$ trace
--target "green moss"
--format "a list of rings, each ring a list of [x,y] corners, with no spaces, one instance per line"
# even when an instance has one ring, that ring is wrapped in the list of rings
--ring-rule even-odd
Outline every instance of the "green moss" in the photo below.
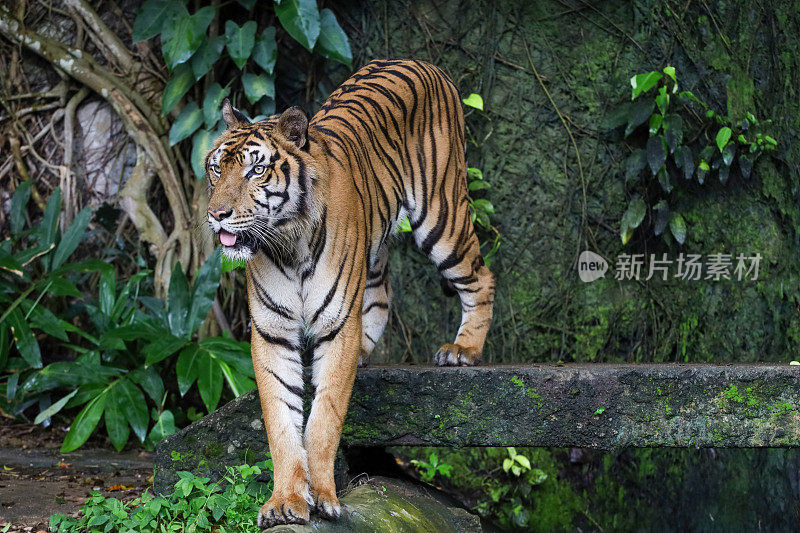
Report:
[[[202,456],[207,459],[215,459],[221,457],[223,453],[223,449],[222,445],[216,442],[211,442],[204,445],[201,451]]]

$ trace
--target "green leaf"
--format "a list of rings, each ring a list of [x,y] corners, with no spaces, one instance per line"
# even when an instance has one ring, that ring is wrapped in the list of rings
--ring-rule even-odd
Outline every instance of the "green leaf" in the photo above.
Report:
[[[65,331],[75,328],[71,324],[58,318],[48,309],[40,305],[33,306],[29,300],[23,300],[21,303],[22,310],[29,314],[28,318],[30,326],[37,328],[52,336],[64,341],[69,341]]]
[[[33,368],[41,368],[42,364],[40,348],[36,339],[27,322],[24,317],[20,308],[16,308],[9,312],[5,321],[11,329],[17,349],[22,357],[29,366]]]
[[[170,146],[173,146],[191,135],[200,127],[203,122],[203,112],[195,102],[191,102],[183,108],[170,129],[169,134],[169,138]]]
[[[675,148],[674,155],[674,159],[676,164],[683,172],[685,180],[691,179],[695,169],[694,164],[694,157],[691,148],[688,146],[680,145]]]
[[[88,404],[81,410],[73,421],[61,447],[60,452],[65,453],[73,451],[82,445],[88,438],[95,428],[99,421],[105,407],[106,397],[108,389],[103,389],[100,393],[90,400]]]
[[[198,376],[199,370],[199,362],[201,355],[207,355],[197,344],[193,343],[184,348],[178,357],[176,364],[176,369],[177,379],[180,395],[184,396],[188,391]]]
[[[666,91],[666,87],[661,87],[659,90],[659,94],[655,98],[656,104],[662,115],[666,115],[668,109],[670,98]]]
[[[244,73],[241,78],[247,99],[253,104],[265,96],[272,98],[275,96],[274,79],[272,76],[265,74],[260,74]]]
[[[657,174],[657,179],[663,190],[667,193],[671,192],[672,186],[669,179],[669,175],[666,170],[666,166],[662,166],[662,167]]]
[[[30,189],[32,184],[32,180],[25,180],[17,185],[14,191],[11,203],[10,218],[10,223],[11,233],[16,236],[22,229],[25,222],[25,216],[26,208],[30,195]]]
[[[667,155],[664,147],[665,143],[661,136],[653,136],[648,139],[646,147],[647,157],[648,164],[653,175],[656,175],[664,165]]]
[[[634,100],[641,94],[647,91],[657,84],[662,77],[661,73],[654,71],[643,74],[638,74],[632,77],[630,81],[632,88],[632,100]]]
[[[220,56],[222,51],[225,46],[225,40],[223,36],[218,36],[211,39],[206,39],[192,56],[191,61],[191,66],[195,79],[198,80],[210,71]]]
[[[352,55],[348,38],[346,34],[339,25],[333,12],[329,9],[323,9],[320,13],[320,33],[314,50],[327,58],[334,60],[348,66],[352,65]]]
[[[469,183],[468,187],[469,191],[476,191],[488,189],[492,186],[486,181],[482,180],[474,180]]]
[[[173,415],[170,410],[164,410],[159,416],[148,437],[148,440],[154,445],[156,444],[165,438],[175,433],[176,429]]]
[[[61,411],[70,399],[76,395],[78,391],[77,388],[38,414],[34,420],[34,424],[39,424]]]
[[[187,312],[191,303],[191,295],[188,280],[182,269],[181,265],[178,261],[173,269],[170,279],[167,296],[167,319],[170,331],[175,337],[187,337],[192,332],[187,329]]]
[[[718,148],[720,152],[722,152],[730,139],[732,134],[732,130],[728,127],[721,127],[716,136],[716,143]]]
[[[53,256],[52,265],[53,270],[59,268],[70,256],[84,237],[84,232],[90,222],[91,216],[91,210],[88,206],[79,212],[72,222],[69,228],[65,231]]]
[[[186,62],[204,42],[207,29],[214,17],[217,9],[211,6],[201,8],[191,16],[183,5],[177,10],[173,11],[165,19],[161,37],[163,54],[167,68],[171,71],[178,65]]]
[[[238,269],[243,269],[244,265],[243,261],[230,259],[224,255],[222,257],[222,267],[221,272],[226,273]]]
[[[195,81],[193,75],[192,68],[187,62],[178,66],[172,74],[164,89],[162,96],[162,116],[166,116],[189,90]]]
[[[176,12],[185,9],[181,3],[174,0],[146,0],[137,13],[134,23],[132,38],[133,44],[152,38],[161,33],[165,20],[170,17]]]
[[[725,165],[729,167],[732,163],[736,151],[736,147],[734,143],[730,143],[725,146],[722,152],[722,159]]]
[[[625,160],[625,179],[626,183],[637,178],[641,172],[647,165],[647,157],[646,150],[642,149],[637,149]]]
[[[635,129],[646,121],[648,121],[654,109],[654,101],[650,99],[644,99],[631,104],[629,108],[628,119],[624,135],[626,137],[630,135]]]
[[[656,134],[661,127],[663,122],[663,117],[660,113],[655,113],[650,116],[649,125],[649,132],[651,136]]]
[[[675,84],[677,84],[677,80],[676,75],[675,68],[671,66],[667,66],[663,68],[663,73],[670,77]]]
[[[54,244],[58,235],[58,227],[62,196],[60,187],[57,187],[51,194],[48,200],[39,229],[41,237],[40,244],[48,247]],[[42,260],[46,270],[49,270],[50,256],[45,256]]]
[[[515,455],[514,460],[524,467],[529,470],[531,467],[530,463],[528,458],[523,455]]]
[[[205,164],[205,160],[209,151],[220,134],[215,131],[204,130],[200,129],[194,136],[192,142],[191,162],[193,170],[197,179],[202,180],[205,176],[206,171]]]
[[[151,365],[161,361],[170,356],[185,346],[188,341],[186,338],[171,336],[173,335],[165,334],[154,340],[143,349],[143,353],[146,365]]]
[[[633,229],[639,226],[643,220],[646,213],[646,205],[644,201],[640,196],[636,195],[631,200],[621,220],[621,225],[620,236],[621,234],[623,244],[626,244],[629,239]]]
[[[228,364],[223,361],[218,361],[219,366],[223,374],[225,380],[235,397],[238,397],[255,388],[255,381],[243,376],[231,368]]]
[[[243,375],[251,377],[255,377],[252,360],[250,343],[242,342],[237,342],[232,339],[223,337],[209,337],[199,342],[200,346],[216,358],[225,362],[230,365],[238,372]]]
[[[722,184],[726,183],[729,177],[730,169],[730,167],[724,165],[719,167],[718,172],[718,176],[719,180]]]
[[[124,414],[134,432],[142,443],[146,439],[149,419],[145,395],[134,383],[127,379],[121,379],[112,390],[118,407]]]
[[[188,329],[190,333],[195,331],[203,322],[211,306],[217,291],[220,282],[221,268],[221,247],[217,247],[202,266],[195,277],[192,296],[192,300],[188,317]]]
[[[254,21],[248,21],[241,27],[231,20],[227,20],[225,26],[225,38],[226,44],[229,54],[239,69],[242,69],[247,60],[250,56],[254,46],[257,23]]]
[[[493,214],[495,212],[494,209],[493,204],[489,201],[485,199],[476,199],[472,201],[472,204],[477,211],[484,211],[487,213]]]
[[[132,382],[138,384],[156,404],[160,404],[163,398],[164,390],[163,382],[161,377],[153,366],[137,368],[126,375]]]
[[[210,129],[214,127],[221,116],[220,106],[225,97],[227,97],[230,91],[229,87],[222,88],[218,83],[214,83],[208,87],[203,103],[203,112],[206,128]]]
[[[682,245],[684,243],[686,236],[686,224],[683,218],[680,214],[673,213],[670,218],[669,224],[671,233],[678,243]]]
[[[277,46],[275,38],[275,28],[271,26],[264,29],[262,33],[256,36],[255,43],[252,54],[253,60],[263,69],[269,74],[273,74],[274,68],[277,58]]]
[[[739,167],[743,178],[748,180],[751,175],[754,161],[752,157],[748,154],[741,154],[738,160]]]
[[[653,208],[655,212],[654,233],[657,237],[662,234],[667,225],[669,218],[670,209],[666,201],[662,199]]]
[[[664,117],[663,130],[664,128],[664,138],[671,154],[675,149],[681,142],[683,138],[683,125],[682,118],[676,114],[669,114]]]
[[[107,432],[112,444],[117,451],[121,451],[127,442],[129,437],[130,432],[128,423],[125,417],[125,412],[129,406],[123,404],[118,398],[119,381],[109,391],[104,414],[104,418]]]
[[[481,95],[476,93],[472,93],[467,97],[462,100],[463,104],[470,107],[483,111],[484,109],[484,103]]]
[[[209,353],[204,352],[199,361],[198,372],[198,388],[202,399],[209,413],[215,410],[220,400],[223,383],[223,375],[219,366]]]
[[[282,26],[289,34],[293,38],[309,51],[313,50],[320,33],[320,14],[317,7],[316,0],[283,0],[274,6],[275,12]]]

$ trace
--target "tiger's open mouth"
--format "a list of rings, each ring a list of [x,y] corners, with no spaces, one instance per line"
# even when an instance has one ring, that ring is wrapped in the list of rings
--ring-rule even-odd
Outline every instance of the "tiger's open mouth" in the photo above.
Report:
[[[225,251],[248,250],[252,253],[256,252],[259,248],[259,244],[258,240],[247,232],[241,232],[233,233],[229,232],[224,229],[220,229],[218,233],[219,239]]]

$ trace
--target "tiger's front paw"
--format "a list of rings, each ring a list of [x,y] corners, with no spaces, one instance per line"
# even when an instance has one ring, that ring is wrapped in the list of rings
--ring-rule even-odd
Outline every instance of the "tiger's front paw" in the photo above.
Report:
[[[457,344],[444,344],[434,356],[434,363],[439,366],[471,366],[479,363],[481,354],[477,349],[464,347]]]
[[[341,506],[335,492],[328,490],[323,491],[312,491],[314,494],[314,512],[326,520],[335,520],[340,518],[342,511]]]
[[[281,524],[306,524],[309,519],[309,507],[308,503],[301,495],[295,494],[284,496],[273,494],[273,496],[263,505],[259,511],[257,521],[257,526],[262,529],[269,528]]]

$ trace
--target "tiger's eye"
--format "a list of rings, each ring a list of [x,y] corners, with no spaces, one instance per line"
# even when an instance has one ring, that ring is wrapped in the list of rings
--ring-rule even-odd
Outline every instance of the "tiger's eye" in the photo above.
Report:
[[[219,165],[215,164],[213,165],[211,165],[210,168],[213,173],[218,176],[220,175],[221,169]]]
[[[257,165],[253,167],[253,170],[255,174],[260,175],[264,173],[266,169],[267,168],[263,165]]]

